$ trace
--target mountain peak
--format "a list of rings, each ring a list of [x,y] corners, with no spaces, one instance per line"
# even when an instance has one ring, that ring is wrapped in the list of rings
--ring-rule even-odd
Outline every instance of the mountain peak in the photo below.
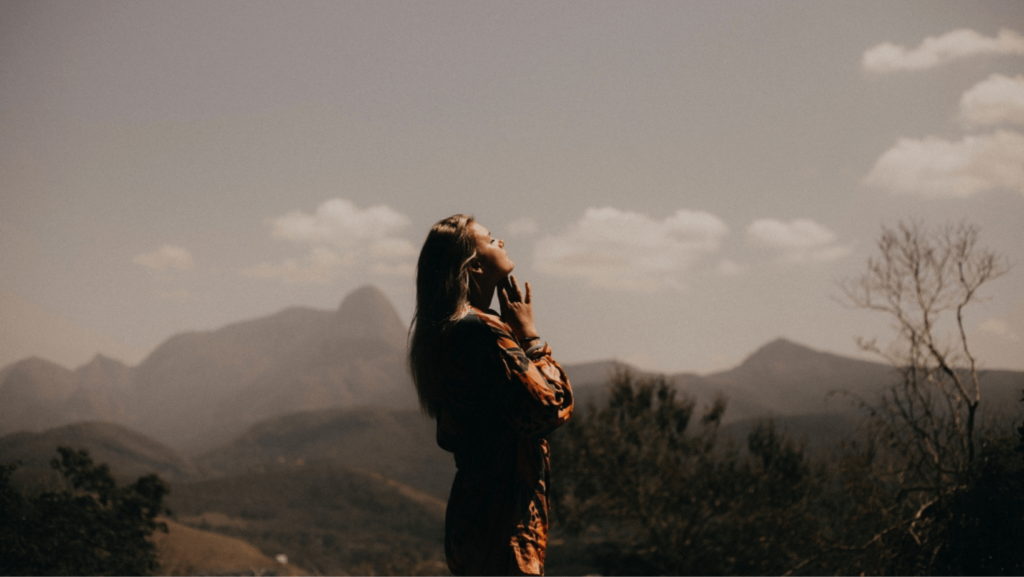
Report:
[[[107,356],[97,352],[89,362],[77,368],[76,371],[91,367],[111,369],[112,368],[118,368],[128,366],[118,360]]]
[[[763,345],[747,357],[738,368],[776,369],[781,370],[785,367],[791,367],[795,364],[804,363],[823,354],[811,348],[794,342],[784,338],[779,337]]]
[[[114,388],[124,390],[130,388],[131,368],[119,361],[101,354],[96,354],[90,362],[79,367],[74,372],[80,387],[88,389],[99,389]]]
[[[368,308],[387,309],[393,310],[390,302],[384,294],[377,286],[367,284],[360,287],[354,290],[344,297],[339,307],[339,313],[348,309],[364,309]]]
[[[783,337],[779,337],[763,345],[751,355],[766,354],[802,353],[815,352],[814,349],[787,339]]]
[[[75,389],[74,375],[71,371],[54,363],[38,357],[29,357],[6,367],[0,373],[0,409],[9,409],[16,406],[17,402],[24,401],[36,402],[67,399]],[[13,420],[17,415],[7,414],[7,411],[0,410],[0,422]],[[8,428],[4,426],[0,430]]]
[[[340,304],[336,317],[337,325],[341,328],[343,336],[363,338],[376,337],[398,348],[404,348],[406,331],[392,304],[380,289],[372,285],[365,285],[349,293]]]
[[[49,378],[58,374],[62,379],[71,375],[71,371],[66,368],[55,363],[37,356],[31,356],[15,362],[3,368],[0,372],[0,386],[9,377],[17,375],[34,379],[37,378]]]
[[[792,380],[800,376],[810,378],[811,376],[823,383],[838,383],[844,379],[843,374],[847,373],[851,374],[866,370],[873,373],[886,374],[892,369],[888,365],[841,356],[833,353],[821,351],[783,338],[778,338],[760,347],[735,368],[722,374],[737,373],[756,375],[761,379],[786,377],[784,380]]]

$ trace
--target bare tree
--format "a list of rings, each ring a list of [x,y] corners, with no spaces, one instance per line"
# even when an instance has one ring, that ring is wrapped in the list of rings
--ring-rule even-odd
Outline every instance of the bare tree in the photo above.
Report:
[[[979,299],[979,288],[1007,272],[1009,267],[1003,256],[978,245],[979,227],[964,223],[928,230],[917,222],[899,222],[895,228],[884,227],[877,243],[879,254],[868,260],[866,273],[841,284],[846,301],[859,308],[886,313],[892,320],[898,336],[887,348],[880,347],[875,340],[857,339],[861,348],[885,357],[899,372],[900,382],[887,391],[880,404],[872,406],[885,439],[900,457],[901,464],[894,469],[904,493],[922,492],[935,497],[956,485],[957,480],[975,458],[978,412],[981,396],[978,359],[969,346],[964,314],[966,307]]]

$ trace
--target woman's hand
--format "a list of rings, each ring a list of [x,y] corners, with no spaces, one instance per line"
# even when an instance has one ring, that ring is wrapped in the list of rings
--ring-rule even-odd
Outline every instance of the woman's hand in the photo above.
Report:
[[[513,274],[499,281],[499,303],[502,320],[508,324],[513,330],[517,339],[522,343],[524,340],[539,337],[534,324],[531,295],[531,288],[529,282],[525,282],[525,296],[520,290]]]

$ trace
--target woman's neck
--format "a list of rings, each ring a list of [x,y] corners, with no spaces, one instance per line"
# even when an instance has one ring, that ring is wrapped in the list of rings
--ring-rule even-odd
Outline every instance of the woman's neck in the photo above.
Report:
[[[496,286],[496,283],[485,286],[479,286],[471,282],[470,291],[468,298],[469,304],[478,309],[483,310],[487,310],[492,302]]]

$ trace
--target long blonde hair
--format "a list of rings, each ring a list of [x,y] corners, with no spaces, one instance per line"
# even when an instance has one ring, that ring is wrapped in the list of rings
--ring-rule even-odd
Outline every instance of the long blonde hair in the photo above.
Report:
[[[439,347],[443,336],[461,317],[468,304],[470,285],[469,266],[476,255],[475,240],[469,228],[474,221],[473,216],[457,214],[437,222],[429,232],[419,255],[416,278],[416,305],[410,330],[409,365],[422,410],[431,417],[436,417],[441,399],[443,375],[440,374],[439,365],[441,358]]]

